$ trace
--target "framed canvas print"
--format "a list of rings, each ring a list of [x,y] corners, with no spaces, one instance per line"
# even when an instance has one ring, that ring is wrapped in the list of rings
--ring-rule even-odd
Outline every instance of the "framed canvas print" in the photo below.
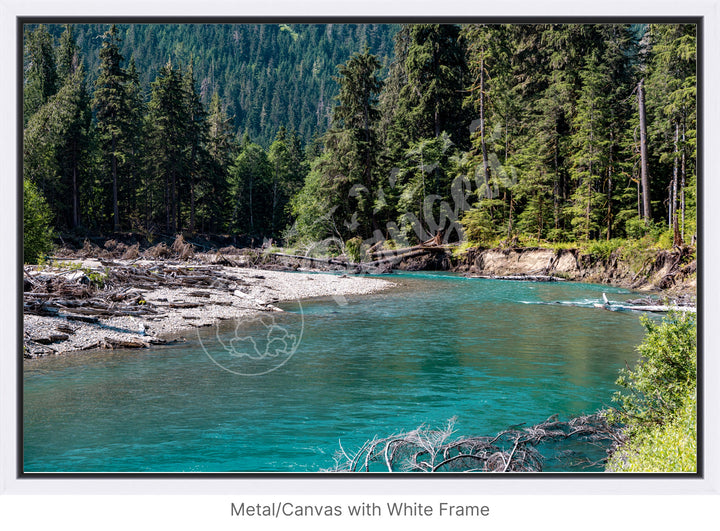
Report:
[[[493,486],[517,493],[537,481],[559,490],[608,482],[631,492],[633,485],[699,485],[706,476],[708,367],[706,300],[709,184],[708,35],[716,31],[705,16],[662,12],[643,14],[419,12],[415,14],[274,13],[92,14],[30,13],[15,17],[15,113],[17,240],[17,313],[15,474],[19,482],[119,480],[228,483],[245,489],[276,482],[290,492],[305,480],[321,489],[353,489],[362,479],[392,488],[402,482],[440,491],[457,481],[478,493]],[[435,517],[483,519],[491,510],[481,502],[397,500],[355,504],[252,503],[244,499],[229,504],[233,518]]]

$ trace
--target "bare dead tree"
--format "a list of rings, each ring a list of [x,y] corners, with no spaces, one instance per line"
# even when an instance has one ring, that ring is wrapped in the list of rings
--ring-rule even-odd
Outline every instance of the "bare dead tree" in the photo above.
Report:
[[[580,441],[606,448],[620,444],[621,436],[619,429],[608,424],[604,416],[600,413],[573,418],[566,422],[560,421],[554,416],[539,424],[523,429],[516,427],[501,432],[494,437],[480,436],[451,438],[454,433],[456,418],[451,418],[445,427],[440,429],[431,429],[423,425],[414,430],[368,441],[353,453],[349,453],[340,445],[340,450],[335,457],[335,465],[330,471],[339,472],[539,472],[543,470],[544,459],[537,447],[544,443],[568,440]],[[575,457],[571,451],[564,454],[566,458]]]

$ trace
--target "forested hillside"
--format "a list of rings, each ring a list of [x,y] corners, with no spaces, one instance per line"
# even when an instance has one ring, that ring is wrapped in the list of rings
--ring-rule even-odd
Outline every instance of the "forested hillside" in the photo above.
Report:
[[[413,24],[395,28],[381,25],[171,25],[27,27],[25,37],[24,122],[24,175],[35,204],[49,203],[45,224],[82,234],[133,231],[151,234],[222,233],[280,240],[296,246],[331,241],[330,251],[343,251],[349,240],[368,246],[382,239],[405,245],[428,239],[441,230],[444,241],[470,240],[487,245],[608,241],[647,237],[666,245],[694,242],[696,217],[696,37],[694,24],[558,24],[490,25]]]
[[[209,105],[213,94],[217,93],[234,128],[241,134],[245,132],[265,148],[269,146],[280,126],[295,131],[305,143],[317,133],[322,133],[329,127],[337,86],[332,77],[337,74],[336,67],[367,45],[386,65],[393,53],[393,37],[400,26],[376,24],[118,24],[119,50],[127,62],[134,59],[141,86],[147,90],[161,68],[169,62],[179,67],[193,62],[199,95],[204,105]],[[77,24],[73,29],[79,52],[84,59],[89,83],[93,84],[99,72],[102,38],[109,24]],[[49,33],[59,39],[65,29],[60,25],[47,25]]]

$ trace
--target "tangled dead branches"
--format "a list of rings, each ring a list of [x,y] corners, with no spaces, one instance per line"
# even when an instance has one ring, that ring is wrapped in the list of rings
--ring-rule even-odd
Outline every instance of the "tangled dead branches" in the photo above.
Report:
[[[559,421],[555,415],[544,422],[525,429],[510,429],[502,432],[493,437],[461,437],[450,440],[455,430],[455,416],[441,429],[433,429],[423,426],[411,431],[368,441],[352,454],[348,454],[342,446],[335,457],[336,465],[329,471],[338,472],[538,472],[543,470],[544,458],[538,448],[541,444],[570,440],[583,442],[608,448],[619,443],[619,431],[608,424],[604,416],[599,414],[573,418],[566,422]],[[568,458],[575,455],[574,451],[559,452],[556,458]]]

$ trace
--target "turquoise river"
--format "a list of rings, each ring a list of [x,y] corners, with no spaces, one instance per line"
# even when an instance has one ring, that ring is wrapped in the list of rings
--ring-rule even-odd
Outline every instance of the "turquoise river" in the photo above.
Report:
[[[23,463],[25,472],[316,472],[332,467],[337,449],[356,449],[373,436],[383,437],[423,425],[441,428],[454,416],[457,435],[493,435],[513,425],[538,423],[557,413],[562,420],[610,406],[619,369],[638,360],[635,349],[645,334],[637,312],[610,312],[594,307],[604,293],[618,301],[637,296],[628,291],[606,286],[566,282],[534,283],[467,278],[444,273],[402,273],[389,276],[399,286],[378,294],[287,303],[284,313],[189,332],[182,343],[144,350],[86,352],[24,363],[23,402]],[[237,356],[237,351],[252,344],[259,356]],[[547,463],[546,471],[569,471]],[[271,346],[282,345],[282,356]]]

